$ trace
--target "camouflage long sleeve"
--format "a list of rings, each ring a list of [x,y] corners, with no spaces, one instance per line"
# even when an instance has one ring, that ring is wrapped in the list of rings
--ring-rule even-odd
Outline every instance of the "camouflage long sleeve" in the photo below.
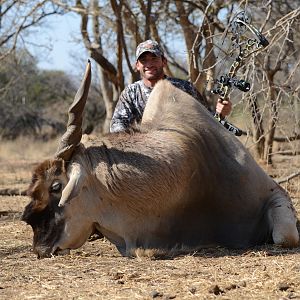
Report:
[[[110,132],[117,132],[124,131],[130,126],[133,116],[131,104],[126,97],[126,94],[123,92],[120,97],[115,109],[111,122],[110,127]]]
[[[134,122],[140,123],[146,103],[148,95],[152,91],[147,92],[147,96],[143,96],[141,88],[140,82],[135,82],[135,83],[128,85],[121,94],[115,109],[111,122],[110,128],[110,132],[115,132],[124,131],[130,127]]]

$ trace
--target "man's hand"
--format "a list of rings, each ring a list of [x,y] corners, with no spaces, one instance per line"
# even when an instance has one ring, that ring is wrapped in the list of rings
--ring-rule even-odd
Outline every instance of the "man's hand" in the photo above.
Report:
[[[220,115],[224,117],[230,114],[230,113],[232,109],[232,104],[230,100],[229,99],[225,99],[223,100],[219,98],[216,107],[216,112]]]

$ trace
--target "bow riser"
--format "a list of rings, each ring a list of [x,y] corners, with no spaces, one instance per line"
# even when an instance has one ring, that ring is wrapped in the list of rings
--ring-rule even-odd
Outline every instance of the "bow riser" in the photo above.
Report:
[[[250,84],[244,80],[239,79],[235,77],[239,69],[250,56],[264,48],[269,45],[269,43],[259,30],[250,24],[250,17],[244,11],[237,14],[231,23],[231,27],[233,35],[232,39],[239,49],[239,54],[230,67],[228,73],[224,75],[220,76],[220,78],[215,81],[217,83],[217,87],[212,90],[213,93],[218,94],[221,100],[227,99],[229,93],[232,88],[237,88],[244,92],[248,92],[250,89]],[[249,38],[243,48],[240,42],[240,37],[248,30],[254,35],[255,39]],[[226,129],[233,132],[236,135],[241,135],[242,131],[234,126],[230,124],[232,126]],[[220,122],[226,127],[225,123],[229,123],[222,116],[216,113],[215,116],[218,120]]]

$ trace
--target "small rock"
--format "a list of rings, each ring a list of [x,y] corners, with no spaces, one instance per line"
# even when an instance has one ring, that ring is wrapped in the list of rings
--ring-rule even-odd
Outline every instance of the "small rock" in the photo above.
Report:
[[[246,287],[246,282],[244,281],[242,281],[237,284],[239,288],[240,287]]]
[[[120,272],[114,272],[116,273],[112,273],[111,276],[113,280],[119,280],[123,279],[124,275],[124,273]]]
[[[215,285],[213,286],[209,289],[209,292],[215,294],[215,295],[219,295],[225,292],[217,285]]]
[[[157,291],[152,291],[150,295],[151,295],[152,298],[161,297],[163,296],[163,294]]]
[[[246,287],[246,283],[247,282],[243,281],[241,282],[240,282],[236,284],[235,283],[231,284],[226,287],[225,286],[225,290],[231,290],[243,287]]]
[[[197,290],[196,287],[191,287],[189,290],[190,293],[195,294]]]
[[[281,291],[287,291],[290,287],[290,285],[286,283],[279,283],[278,285],[278,289]]]
[[[298,298],[297,295],[293,294],[293,292],[292,292],[287,295],[288,299],[294,299]]]
[[[239,288],[239,286],[235,284],[230,284],[230,285],[225,287],[226,290],[232,290],[238,288]]]

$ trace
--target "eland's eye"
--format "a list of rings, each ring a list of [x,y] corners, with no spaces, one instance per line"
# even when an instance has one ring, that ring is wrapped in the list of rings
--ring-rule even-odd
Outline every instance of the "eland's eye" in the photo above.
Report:
[[[56,181],[54,181],[51,186],[50,189],[50,193],[57,193],[61,191],[62,185],[60,182]]]

